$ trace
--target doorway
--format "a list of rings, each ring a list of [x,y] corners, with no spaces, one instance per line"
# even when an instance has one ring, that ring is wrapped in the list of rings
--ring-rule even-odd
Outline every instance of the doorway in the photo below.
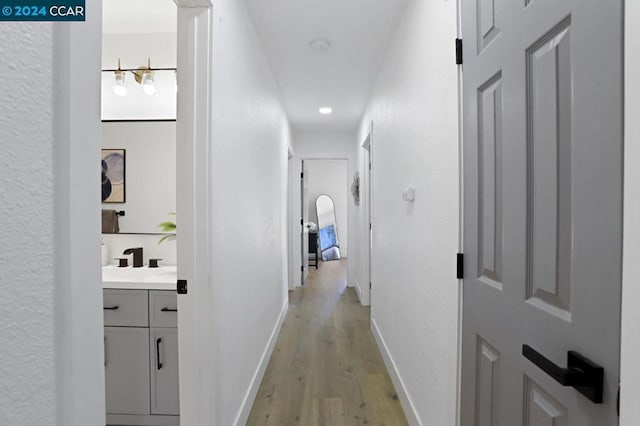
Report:
[[[307,158],[300,161],[302,172],[300,176],[301,206],[301,256],[303,264],[302,284],[307,278],[310,268],[319,268],[323,262],[336,255],[328,256],[329,251],[336,251],[334,247],[339,246],[340,258],[347,258],[349,250],[348,229],[348,158],[327,159]],[[335,219],[333,225],[323,226],[324,220],[322,214],[318,215],[318,198],[323,197],[332,201],[334,215]],[[329,239],[326,238],[328,233],[330,234]],[[322,241],[326,241],[325,246]],[[310,261],[312,266],[308,266]]]
[[[178,425],[180,421],[179,372],[179,340],[176,286],[177,278],[176,218],[177,172],[176,162],[177,140],[176,134],[177,104],[177,5],[171,0],[138,0],[126,3],[116,0],[103,3],[101,106],[102,134],[102,286],[103,290],[106,423],[110,425],[142,425],[149,424]],[[149,17],[152,8],[155,15]]]
[[[207,155],[210,139],[210,89],[212,6],[210,1],[176,1],[178,8],[178,83],[180,90],[177,103],[182,116],[176,122],[176,131],[182,146],[177,151],[177,212],[181,236],[178,240],[178,276],[183,280],[185,293],[189,282],[188,294],[178,297],[178,314],[181,331],[179,338],[180,368],[181,421],[185,424],[212,424],[215,417],[210,403],[213,399],[213,384],[205,378],[214,376],[211,364],[202,365],[194,360],[204,353],[212,354],[211,333],[199,331],[210,321],[202,320],[209,310],[208,268],[206,258],[209,237],[207,231],[210,222],[208,214],[208,168]],[[61,196],[61,213],[65,218],[57,230],[61,236],[68,235],[61,247],[59,264],[78,264],[86,247],[87,235],[81,227],[71,227],[67,220],[101,213],[96,202],[90,210],[77,194],[85,194],[81,182],[92,182],[95,175],[85,163],[91,158],[96,158],[96,150],[100,149],[100,114],[93,106],[101,103],[98,89],[87,91],[87,87],[99,87],[100,80],[93,78],[101,67],[99,55],[88,55],[87,52],[100,52],[101,32],[101,13],[97,12],[87,19],[92,24],[83,26],[63,25],[57,43],[61,53],[58,65],[62,87],[69,87],[68,93],[58,107],[61,125],[57,130],[58,140],[63,141],[59,151],[71,153],[68,157],[58,159],[60,166],[66,170],[57,183]],[[102,312],[103,301],[96,291],[88,288],[87,281],[98,279],[99,273],[96,267],[89,271],[82,268],[62,266],[60,277],[64,283],[59,290],[61,311],[77,313],[73,318],[65,316],[61,321],[65,326],[60,338],[62,347],[69,348],[69,354],[61,364],[64,379],[62,389],[65,407],[60,416],[65,424],[104,424],[104,381],[95,377],[104,377],[103,349],[96,350],[96,356],[87,357],[86,341],[103,334],[102,321],[94,320],[95,315]],[[94,396],[95,404],[85,404],[88,389]],[[92,199],[87,185],[86,200]],[[92,359],[84,365],[81,360]]]

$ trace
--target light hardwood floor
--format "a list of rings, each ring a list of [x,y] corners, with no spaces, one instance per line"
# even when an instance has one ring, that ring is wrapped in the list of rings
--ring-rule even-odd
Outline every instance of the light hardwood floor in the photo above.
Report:
[[[306,284],[289,295],[290,308],[251,412],[247,425],[261,425],[284,426],[292,425],[311,426],[321,425],[334,426],[351,425],[400,426],[408,424],[370,329],[370,317],[369,308],[361,306],[354,290],[346,287],[346,260],[322,263],[319,270],[312,269]]]

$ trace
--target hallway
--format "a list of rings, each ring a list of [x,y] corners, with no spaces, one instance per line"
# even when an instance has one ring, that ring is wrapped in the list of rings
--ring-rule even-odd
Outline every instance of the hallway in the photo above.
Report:
[[[321,425],[333,426],[362,424],[396,426],[408,424],[369,327],[370,321],[370,308],[361,306],[353,288],[346,288],[347,259],[336,262],[323,262],[318,270],[312,269],[305,285],[289,293],[290,308],[248,420],[247,425],[302,425],[306,426]]]

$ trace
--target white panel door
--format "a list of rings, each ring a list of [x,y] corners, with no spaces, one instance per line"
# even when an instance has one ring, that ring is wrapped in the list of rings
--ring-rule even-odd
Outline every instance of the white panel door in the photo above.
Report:
[[[461,0],[461,10],[464,51],[463,78],[464,110],[464,237],[465,267],[463,314],[461,426],[608,426],[617,424],[616,401],[619,374],[622,216],[622,0],[593,1],[575,0]],[[581,385],[586,367],[568,370],[568,352],[573,350],[604,369],[602,403],[592,389]]]

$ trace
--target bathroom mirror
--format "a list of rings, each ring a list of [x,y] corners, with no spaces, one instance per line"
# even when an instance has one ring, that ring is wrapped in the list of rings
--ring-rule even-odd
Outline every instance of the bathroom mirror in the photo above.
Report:
[[[320,245],[321,252],[323,261],[338,260],[341,258],[338,237],[334,203],[332,199],[327,195],[320,195],[316,200],[316,206]]]
[[[175,221],[175,217],[169,214],[176,212],[176,121],[120,121],[118,122],[103,122],[103,156],[113,152],[126,152],[126,160],[122,164],[122,178],[118,181],[127,197],[120,197],[115,203],[112,199],[102,204],[103,211],[117,212],[117,230],[107,227],[103,233],[157,234],[164,232],[157,226],[162,222]]]

